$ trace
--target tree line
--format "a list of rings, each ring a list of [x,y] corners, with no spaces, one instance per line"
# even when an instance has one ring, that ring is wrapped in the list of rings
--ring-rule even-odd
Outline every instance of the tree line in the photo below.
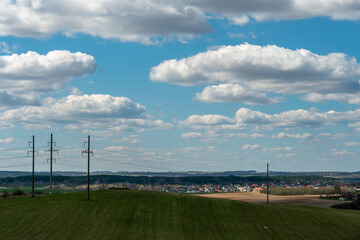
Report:
[[[162,185],[166,184],[181,185],[200,185],[207,184],[218,185],[241,184],[252,183],[259,184],[266,183],[266,176],[194,176],[180,177],[140,176],[103,175],[95,175],[91,176],[91,183],[108,184],[125,182],[137,184],[143,184]],[[336,179],[332,178],[317,176],[273,176],[269,178],[272,184],[332,184],[336,183]],[[87,184],[87,176],[53,176],[52,179],[54,184],[64,184],[68,186],[74,186]],[[0,185],[5,186],[26,186],[31,185],[32,177],[30,176],[19,176],[17,177],[10,177],[0,178]],[[49,182],[49,176],[38,175],[40,176],[35,176],[36,185],[47,185]]]

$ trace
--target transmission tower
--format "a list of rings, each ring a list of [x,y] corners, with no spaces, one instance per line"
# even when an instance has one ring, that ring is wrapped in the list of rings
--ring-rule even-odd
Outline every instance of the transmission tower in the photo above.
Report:
[[[90,136],[88,136],[88,141],[86,142],[84,142],[84,147],[85,147],[87,143],[87,150],[84,150],[80,153],[82,153],[82,157],[84,153],[87,153],[88,157],[88,178],[87,195],[87,200],[90,200],[90,153],[93,157],[93,152],[94,151],[90,150]]]
[[[269,202],[269,163],[267,163],[267,192],[266,190],[267,196],[267,205]]]
[[[57,146],[56,145],[55,141],[54,143],[53,140],[53,135],[51,132],[51,139],[49,143],[48,141],[48,146],[50,146],[50,149],[49,150],[45,150],[45,154],[46,156],[46,152],[50,152],[50,159],[48,159],[48,161],[50,160],[50,194],[54,193],[52,191],[52,172],[53,164],[53,160],[55,160],[56,163],[56,159],[54,159],[53,158],[53,152],[56,152],[58,155],[58,150],[53,149],[53,145]]]
[[[38,151],[35,151],[35,137],[33,134],[32,139],[33,140],[29,142],[29,148],[31,144],[32,146],[32,151],[28,151],[27,154],[28,157],[30,152],[31,154],[32,152],[32,198],[34,198],[34,176],[35,160],[35,152],[36,152],[38,156]]]

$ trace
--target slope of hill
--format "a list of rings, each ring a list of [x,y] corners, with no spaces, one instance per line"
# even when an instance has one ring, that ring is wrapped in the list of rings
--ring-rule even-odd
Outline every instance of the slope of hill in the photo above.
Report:
[[[45,240],[56,239],[103,239],[209,239],[357,239],[360,235],[360,212],[299,206],[277,205],[260,205],[220,199],[210,199],[185,195],[179,195],[155,192],[107,190],[91,192],[92,201],[85,201],[86,193],[76,193],[37,197],[33,199],[28,197],[0,200],[0,239],[9,240],[17,239],[21,240],[30,239]]]

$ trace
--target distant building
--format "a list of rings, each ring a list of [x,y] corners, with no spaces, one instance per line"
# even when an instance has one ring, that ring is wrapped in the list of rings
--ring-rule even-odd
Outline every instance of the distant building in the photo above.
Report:
[[[253,190],[253,192],[259,192],[264,189],[260,187],[255,187]]]

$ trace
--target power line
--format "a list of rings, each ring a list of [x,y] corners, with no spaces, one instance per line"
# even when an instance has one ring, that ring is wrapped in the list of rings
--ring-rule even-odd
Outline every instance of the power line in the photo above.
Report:
[[[28,163],[27,164],[23,164],[13,165],[8,165],[2,166],[4,165],[0,166],[0,167],[4,168],[8,168],[21,167],[25,167],[26,166],[27,167],[32,165]],[[39,163],[36,165],[44,165],[47,163]]]
[[[22,150],[26,147],[21,147],[23,148],[12,148],[0,149],[0,151],[9,151],[18,150]]]
[[[146,167],[151,169],[162,170],[170,171],[170,169],[169,168],[155,167],[152,165],[142,164],[142,165],[126,162],[121,162],[121,164],[126,165],[135,166],[142,167]],[[114,159],[116,158],[105,156],[97,156],[99,157],[105,159],[103,158],[108,159]]]
[[[15,159],[26,158],[29,156],[20,156],[16,157],[12,157],[0,158],[0,160],[4,160]]]
[[[172,165],[173,166],[178,165],[182,165],[186,164],[188,166],[194,167],[198,167],[202,168],[203,166],[204,165],[189,162],[185,161],[181,161],[173,159],[175,160],[171,162],[162,162],[162,164]],[[102,155],[105,157],[112,158],[120,157],[122,156],[111,155],[113,156],[106,155]],[[167,159],[162,156],[158,156],[157,159]],[[210,168],[214,168],[214,169],[216,168],[208,165],[207,167]],[[137,161],[145,161],[143,160],[134,160]],[[109,152],[111,152],[110,150]]]

